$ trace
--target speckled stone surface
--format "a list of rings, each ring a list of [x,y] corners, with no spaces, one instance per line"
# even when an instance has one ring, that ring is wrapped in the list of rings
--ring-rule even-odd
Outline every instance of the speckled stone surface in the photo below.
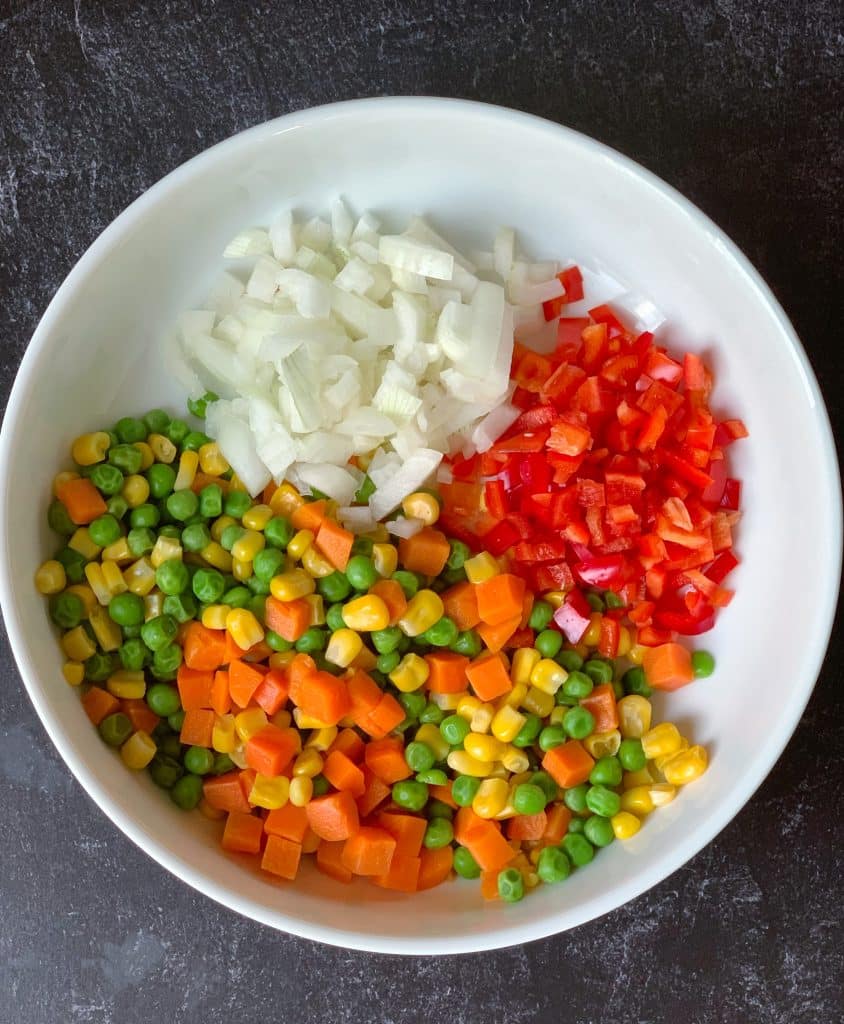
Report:
[[[837,435],[842,427],[840,200],[844,178],[841,10],[832,0],[800,4],[787,0],[625,0],[476,4],[445,0],[411,3],[92,2],[88,0],[0,0],[0,387],[4,401],[37,318],[76,259],[107,224],[147,187],[190,156],[232,133],[295,108],[361,95],[427,93],[476,98],[525,109],[582,130],[630,155],[683,191],[732,235],[767,278],[803,337],[827,399]],[[0,1023],[67,1024],[126,1022],[367,1021],[388,1024],[449,1019],[462,1023],[587,1022],[830,1024],[844,1019],[844,933],[841,916],[844,711],[839,630],[814,696],[792,742],[765,784],[729,828],[685,868],[636,901],[592,925],[532,945],[470,958],[394,959],[321,947],[264,929],[194,894],[129,843],[87,798],[54,751],[30,706],[3,636],[0,711]],[[783,500],[812,501],[810,480]]]

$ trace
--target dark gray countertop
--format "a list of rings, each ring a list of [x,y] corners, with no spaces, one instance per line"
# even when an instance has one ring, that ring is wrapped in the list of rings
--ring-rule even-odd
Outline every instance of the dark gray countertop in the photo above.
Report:
[[[0,347],[0,385],[4,401],[36,321],[73,262],[108,223],[147,187],[190,156],[238,130],[296,108],[362,95],[424,93],[476,98],[524,109],[585,131],[631,156],[683,191],[730,234],[763,272],[798,329],[820,378],[837,436],[842,427],[840,200],[844,174],[841,79],[844,49],[839,6],[831,0],[804,5],[785,0],[625,0],[464,5],[452,0],[407,3],[93,2],[86,0],[0,0]],[[401,960],[337,950],[271,932],[194,894],[129,843],[88,799],[58,757],[34,715],[3,637],[0,725],[0,851],[3,927],[0,931],[0,1021],[21,1024],[109,1024],[113,1022],[370,1021],[388,1024],[445,1019],[463,1022],[745,1022],[827,1024],[844,1019],[844,933],[841,924],[843,758],[842,639],[839,629],[808,711],[774,772],[732,825],[686,867],[631,904],[579,930],[527,946],[468,958]],[[811,480],[783,500],[812,501]]]

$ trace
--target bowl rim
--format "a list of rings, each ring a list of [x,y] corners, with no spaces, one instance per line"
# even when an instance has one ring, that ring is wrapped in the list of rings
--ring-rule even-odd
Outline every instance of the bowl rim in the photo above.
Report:
[[[839,467],[829,418],[815,374],[794,328],[773,293],[744,253],[713,221],[673,187],[625,155],[573,129],[521,111],[475,101],[433,97],[394,96],[349,100],[291,112],[238,133],[191,157],[141,194],[99,234],[67,275],[39,321],[17,371],[0,430],[0,534],[4,556],[0,562],[0,601],[12,650],[26,690],[50,739],[83,788],[118,828],[155,861],[189,885],[223,905],[265,925],[312,940],[373,952],[413,955],[478,952],[544,938],[595,919],[627,903],[672,874],[711,841],[736,816],[771,771],[796,728],[816,682],[828,646],[837,605],[842,555],[842,512]],[[82,278],[96,270],[132,226],[166,193],[227,153],[253,141],[339,117],[364,117],[390,109],[410,115],[457,115],[530,130],[550,138],[564,136],[579,147],[602,157],[650,188],[715,241],[771,315],[799,363],[813,402],[815,423],[822,442],[822,457],[835,495],[834,520],[822,606],[817,608],[822,624],[803,679],[784,708],[778,728],[770,734],[753,771],[744,775],[719,807],[665,854],[641,868],[630,881],[574,908],[524,924],[495,926],[481,934],[399,938],[316,924],[287,914],[284,910],[236,894],[162,846],[112,801],[91,769],[62,742],[62,722],[35,685],[36,672],[27,653],[24,624],[17,608],[8,566],[8,475],[17,440],[19,414],[46,353],[42,351]]]

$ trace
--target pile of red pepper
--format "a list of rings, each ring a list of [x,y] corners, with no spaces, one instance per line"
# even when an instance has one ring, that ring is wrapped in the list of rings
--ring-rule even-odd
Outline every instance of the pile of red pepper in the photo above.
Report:
[[[575,266],[559,275],[567,294],[544,305],[546,320],[558,319],[556,349],[546,356],[515,344],[510,377],[517,385],[512,401],[523,412],[511,427],[486,453],[451,460],[453,483],[441,485],[445,528],[471,545],[508,558],[511,567],[537,592],[568,591],[555,620],[573,644],[588,627],[590,610],[583,593],[590,588],[614,591],[624,606],[607,610],[601,652],[614,657],[620,620],[627,618],[637,629],[637,642],[651,647],[670,641],[678,634],[695,636],[712,628],[718,609],[729,603],[733,593],[720,585],[738,563],[733,551],[732,528],[739,518],[740,482],[729,476],[724,449],[748,433],[740,420],[717,421],[708,406],[713,377],[699,356],[689,352],[678,362],[647,332],[631,333],[607,304],[591,309],[588,317],[560,317],[566,303],[583,298],[581,274]]]

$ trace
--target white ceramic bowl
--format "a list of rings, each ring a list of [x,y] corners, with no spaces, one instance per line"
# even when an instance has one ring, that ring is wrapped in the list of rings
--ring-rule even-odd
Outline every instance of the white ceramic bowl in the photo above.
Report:
[[[21,674],[45,727],[72,771],[115,824],[159,863],[208,896],[272,927],[341,946],[406,954],[464,952],[508,945],[556,933],[610,911],[666,877],[709,842],[735,815],[771,769],[789,738],[810,695],[827,644],[837,593],[841,548],[840,484],[829,423],[811,367],[785,314],[745,257],[705,216],[661,181],[615,152],[579,134],[520,113],[462,101],[377,98],[295,113],[243,133],[196,157],[146,192],[101,235],[81,259],[50,304],[25,354],[3,423],[0,465],[3,612]],[[182,310],[198,303],[219,270],[224,243],[244,225],[265,223],[283,203],[318,212],[340,191],[352,204],[390,217],[423,211],[458,241],[487,248],[496,225],[513,224],[535,257],[573,257],[603,268],[661,305],[683,345],[707,352],[718,375],[714,406],[745,418],[752,437],[733,448],[736,472],[744,479],[745,516],[736,538],[743,564],[731,579],[738,595],[703,642],[717,655],[717,673],[659,702],[712,755],[708,774],[649,820],[633,841],[614,844],[571,880],[515,905],[483,904],[476,884],[455,883],[409,898],[364,884],[342,887],[308,867],[294,886],[271,883],[220,852],[217,826],[177,810],[143,774],[126,773],[93,732],[74,691],[64,683],[42,600],[30,584],[34,569],[54,546],[43,519],[52,476],[67,461],[70,438],[151,406],[182,408],[182,395],[162,374],[155,345]]]

